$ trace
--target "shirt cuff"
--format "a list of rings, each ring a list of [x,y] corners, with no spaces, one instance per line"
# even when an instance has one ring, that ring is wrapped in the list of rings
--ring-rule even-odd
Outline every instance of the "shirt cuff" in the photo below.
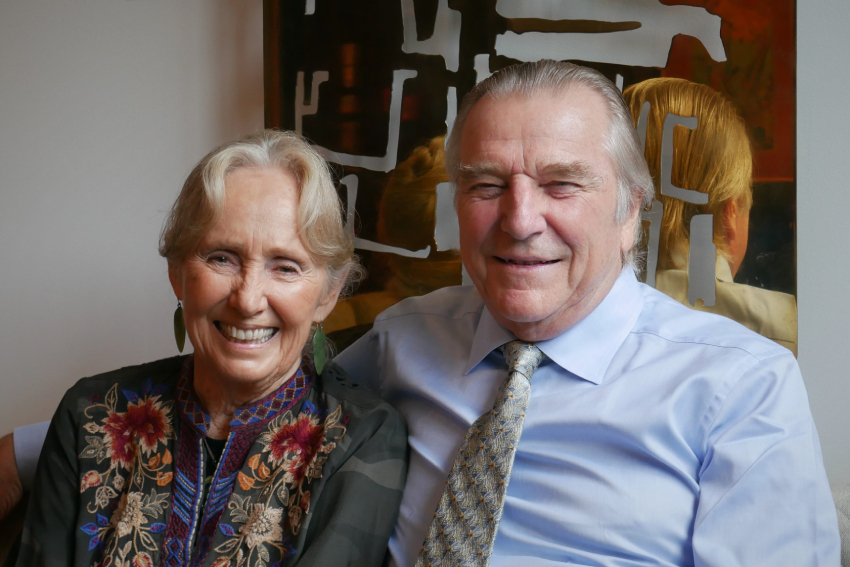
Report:
[[[32,485],[41,451],[50,422],[44,422],[16,428],[13,435],[14,450],[19,477],[24,490],[29,490]]]

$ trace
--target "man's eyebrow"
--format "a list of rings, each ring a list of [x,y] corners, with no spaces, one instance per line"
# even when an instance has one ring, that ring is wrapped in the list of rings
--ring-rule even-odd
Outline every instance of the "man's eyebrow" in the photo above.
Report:
[[[600,184],[603,180],[596,173],[593,167],[583,160],[571,162],[559,162],[538,164],[535,168],[537,176],[557,177],[567,179],[580,180],[589,186]],[[510,169],[501,164],[495,163],[462,164],[458,169],[458,180],[464,180],[473,179],[485,176],[493,176],[499,178],[505,178],[511,175]]]
[[[560,162],[541,164],[536,167],[538,175],[576,179],[581,179],[588,183],[601,182],[601,178],[596,174],[594,168],[584,161],[576,161],[574,162]]]
[[[457,176],[459,180],[464,179],[478,178],[484,176],[492,176],[502,178],[506,177],[510,175],[510,170],[502,165],[495,163],[477,163],[475,164],[463,164],[459,166]]]

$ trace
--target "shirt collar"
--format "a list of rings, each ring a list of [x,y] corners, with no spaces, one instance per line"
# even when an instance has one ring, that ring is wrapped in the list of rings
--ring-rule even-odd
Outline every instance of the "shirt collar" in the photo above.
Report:
[[[717,280],[723,282],[732,282],[733,278],[730,266],[727,260],[721,255],[717,255],[716,259],[715,268],[715,275]]]
[[[715,277],[717,281],[724,282],[733,282],[733,278],[730,266],[725,257],[721,254],[716,254],[715,271]],[[689,267],[689,257],[679,252],[673,254],[672,257],[673,262],[679,270],[688,271]]]
[[[557,337],[536,344],[553,362],[579,377],[595,384],[600,384],[612,359],[633,327],[643,307],[643,294],[631,267],[624,267],[607,296],[588,316]],[[477,327],[465,372],[467,374],[491,352],[503,344],[516,339],[515,335],[497,323],[485,305]]]

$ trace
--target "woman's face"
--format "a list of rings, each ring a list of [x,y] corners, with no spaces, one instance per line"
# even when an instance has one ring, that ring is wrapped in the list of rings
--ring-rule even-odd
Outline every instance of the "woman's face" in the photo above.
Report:
[[[223,214],[202,240],[195,252],[179,264],[169,264],[169,275],[176,295],[182,302],[187,331],[195,350],[195,375],[227,381],[231,386],[261,390],[274,384],[279,377],[291,375],[300,363],[302,348],[308,338],[312,323],[323,320],[335,305],[339,289],[323,293],[327,270],[314,262],[298,235],[297,212],[298,199],[297,182],[292,173],[276,169],[240,169],[225,178],[226,199]]]

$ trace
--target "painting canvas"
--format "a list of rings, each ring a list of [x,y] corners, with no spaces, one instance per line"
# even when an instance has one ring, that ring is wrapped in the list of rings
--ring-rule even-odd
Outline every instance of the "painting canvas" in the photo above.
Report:
[[[462,283],[464,276],[457,252],[457,226],[452,207],[452,189],[443,170],[443,143],[461,98],[477,83],[508,64],[545,58],[568,61],[595,68],[624,90],[650,79],[672,77],[708,86],[732,104],[743,122],[753,154],[752,198],[746,251],[733,282],[781,295],[787,310],[780,324],[785,342],[796,342],[795,169],[795,6],[793,0],[760,0],[744,3],[727,0],[537,0],[324,0],[264,1],[266,126],[300,131],[331,161],[358,252],[370,275],[354,296],[342,302],[326,324],[330,331],[367,326],[380,311],[403,298]],[[700,297],[693,306],[711,311],[710,301]],[[642,278],[652,284],[655,274],[643,273]],[[650,234],[649,210],[643,223]]]

